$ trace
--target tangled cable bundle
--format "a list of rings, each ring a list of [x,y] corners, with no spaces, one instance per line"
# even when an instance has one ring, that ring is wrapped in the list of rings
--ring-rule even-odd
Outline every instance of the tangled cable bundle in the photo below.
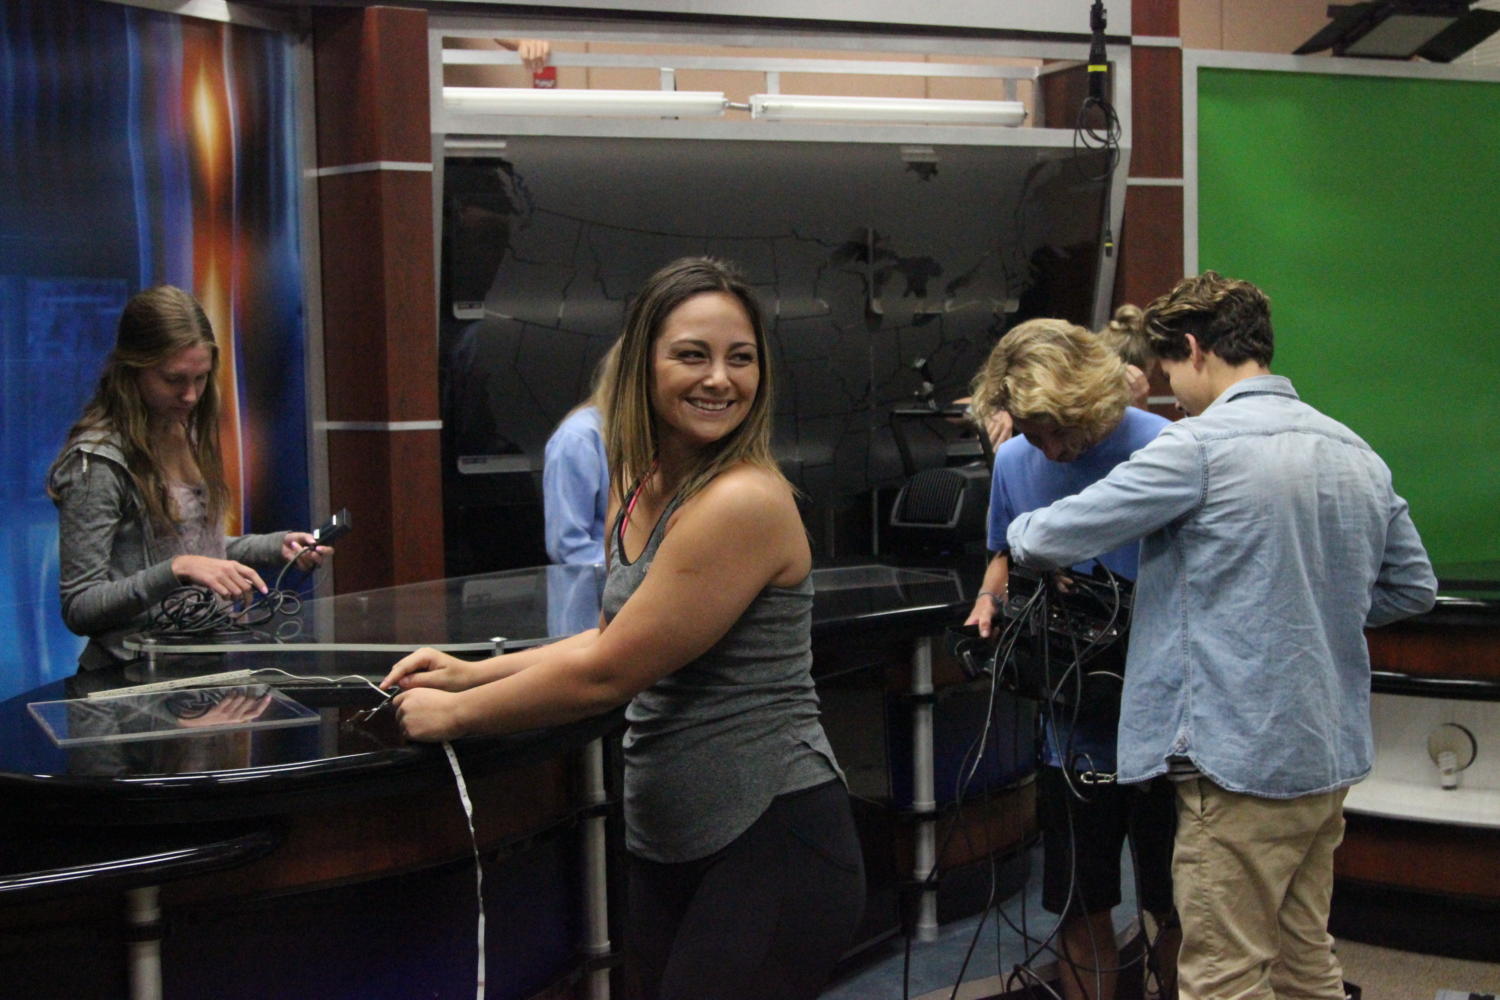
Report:
[[[273,589],[238,608],[205,588],[197,586],[183,586],[169,593],[152,619],[150,631],[159,639],[229,639],[261,634],[258,627],[268,624],[278,615],[294,615],[301,609],[302,599],[294,590]]]

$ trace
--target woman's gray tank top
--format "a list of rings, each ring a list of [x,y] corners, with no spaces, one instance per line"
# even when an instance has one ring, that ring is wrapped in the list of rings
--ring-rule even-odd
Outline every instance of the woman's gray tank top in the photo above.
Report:
[[[648,860],[671,863],[696,860],[723,848],[751,825],[776,796],[843,777],[819,720],[819,702],[811,676],[810,635],[813,587],[810,575],[794,588],[765,587],[726,634],[704,654],[636,695],[627,708],[628,729],[624,738],[624,804],[627,848]],[[643,551],[633,563],[625,563],[619,550],[620,520],[612,526],[608,540],[612,556],[601,603],[607,621],[615,616],[644,579],[678,502],[675,498],[662,512]]]

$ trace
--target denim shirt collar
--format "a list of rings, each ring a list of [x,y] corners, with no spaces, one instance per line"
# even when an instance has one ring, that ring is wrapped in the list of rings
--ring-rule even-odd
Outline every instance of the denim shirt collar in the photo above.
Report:
[[[1252,376],[1239,380],[1223,391],[1203,412],[1241,396],[1266,394],[1281,395],[1294,399],[1300,398],[1288,378],[1272,374]]]

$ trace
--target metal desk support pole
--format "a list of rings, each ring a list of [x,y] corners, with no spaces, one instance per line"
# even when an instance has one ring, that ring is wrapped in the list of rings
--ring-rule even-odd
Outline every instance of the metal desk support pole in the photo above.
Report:
[[[601,960],[610,954],[607,899],[606,864],[606,817],[600,807],[606,802],[602,740],[595,739],[583,748],[581,762],[585,803],[594,813],[583,820],[584,933],[583,952],[589,959]],[[588,1000],[610,1000],[609,968],[601,967],[589,973],[587,993]]]
[[[914,834],[915,880],[924,886],[919,897],[915,939],[924,942],[936,941],[938,934],[936,907],[936,884],[927,881],[936,863],[936,813],[933,744],[933,704],[928,696],[933,695],[932,668],[932,637],[926,635],[916,640],[912,655],[911,693],[918,697],[913,707],[912,722],[913,809],[917,817]]]
[[[161,958],[160,954],[161,918],[158,886],[147,886],[126,891],[127,924],[132,936],[128,945],[128,959],[131,1000],[162,1000]]]

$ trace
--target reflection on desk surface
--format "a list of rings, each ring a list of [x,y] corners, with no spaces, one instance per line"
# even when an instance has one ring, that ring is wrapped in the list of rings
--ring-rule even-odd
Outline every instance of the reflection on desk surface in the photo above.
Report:
[[[338,758],[399,750],[406,745],[388,701],[364,684],[277,685],[261,683],[88,698],[83,696],[92,678],[70,678],[0,704],[0,771],[36,775],[154,778],[228,771],[250,772],[299,767]]]
[[[193,738],[236,731],[250,731],[317,723],[318,714],[265,683],[135,693],[123,693],[110,696],[28,702],[28,712],[56,744],[63,747]]]
[[[506,648],[520,648],[583,631],[597,624],[605,574],[603,565],[568,566],[554,565],[410,584],[305,602],[294,617],[294,626],[249,633],[231,642],[155,642],[143,635],[126,638],[127,649],[161,654],[214,653],[227,648],[291,651],[342,650],[401,654],[424,644],[456,653],[489,653],[502,638]],[[956,571],[869,564],[814,568],[814,626],[848,615],[862,616],[881,611],[895,612],[914,605],[960,604],[967,598]]]

